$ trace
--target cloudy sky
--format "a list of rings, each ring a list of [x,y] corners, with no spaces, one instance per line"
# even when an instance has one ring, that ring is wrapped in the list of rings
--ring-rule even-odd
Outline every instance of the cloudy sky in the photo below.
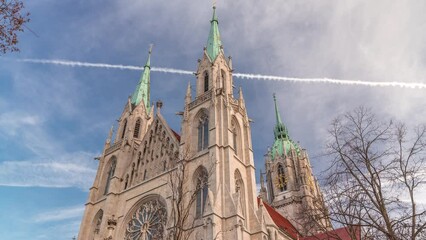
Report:
[[[80,0],[38,0],[25,2],[27,10],[31,12],[31,21],[28,25],[36,34],[26,31],[20,35],[20,53],[10,53],[0,57],[0,231],[2,239],[70,239],[77,234],[87,195],[96,171],[97,163],[93,158],[100,154],[110,127],[115,123],[140,76],[141,71],[39,64],[18,61],[24,59],[47,59],[141,66],[145,63],[149,44],[154,43],[152,66],[194,71],[207,40],[212,10],[212,1],[126,0],[122,1]],[[245,0],[221,1],[217,0],[217,10],[222,41],[226,54],[232,56],[235,72],[302,78],[332,78],[380,82],[389,81],[426,83],[426,1],[376,1],[348,0],[344,1],[314,0]],[[274,119],[272,93],[276,92],[283,120],[289,129],[291,137],[308,150],[315,173],[319,174],[328,163],[322,156],[328,127],[333,118],[360,105],[370,107],[381,118],[391,118],[404,121],[411,126],[426,122],[426,89],[419,89],[239,79],[235,77],[234,84],[243,88],[249,116],[255,121],[251,125],[256,168],[263,169],[263,156],[268,146],[272,144]],[[174,114],[182,110],[186,83],[195,84],[194,76],[153,72],[151,76],[152,85],[152,101],[164,100],[163,114],[173,129],[180,131],[180,118]]]

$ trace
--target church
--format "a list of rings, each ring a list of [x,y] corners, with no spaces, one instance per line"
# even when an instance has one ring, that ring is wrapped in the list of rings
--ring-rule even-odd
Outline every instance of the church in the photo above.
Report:
[[[262,240],[302,239],[331,229],[330,221],[321,214],[325,209],[320,188],[312,172],[307,152],[291,139],[279,113],[275,95],[272,99],[275,103],[276,126],[273,130],[273,144],[265,156],[265,173],[261,173],[261,190],[257,194],[251,131],[242,89],[234,95],[232,59],[225,56],[220,37],[216,12],[214,7],[208,39],[195,73],[196,78],[195,91],[188,85],[184,98],[180,133],[170,128],[161,112],[162,102],[151,103],[150,86],[151,48],[138,85],[126,103],[119,119],[116,133],[111,129],[100,158],[97,173],[90,191],[78,237],[79,240],[103,240],[112,239],[141,240],[176,239],[200,240],[225,239],[246,240]]]

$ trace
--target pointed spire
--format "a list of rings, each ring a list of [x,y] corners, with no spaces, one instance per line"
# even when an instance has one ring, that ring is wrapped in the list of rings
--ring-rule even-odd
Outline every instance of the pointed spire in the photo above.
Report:
[[[273,93],[273,96],[275,108],[276,122],[277,126],[278,124],[282,124],[281,116],[280,116],[277,105],[276,99],[276,95],[277,94]]]
[[[207,47],[206,50],[209,57],[212,62],[215,60],[219,53],[221,49],[222,44],[221,43],[218,25],[218,19],[216,15],[216,8],[217,7],[213,6],[213,15],[212,17],[210,31],[207,43]]]
[[[149,112],[150,106],[150,59],[152,51],[152,45],[151,43],[148,56],[145,66],[144,64],[144,69],[139,82],[134,92],[131,97],[131,102],[133,105],[137,105],[142,101],[144,104],[147,111],[148,112]]]
[[[283,123],[282,122],[280,114],[278,110],[277,102],[275,93],[274,92],[273,96],[275,108],[276,122],[274,133],[275,139],[286,138],[288,138],[288,133],[287,129]]]
[[[243,94],[242,88],[240,86],[239,91],[239,99],[240,105],[244,105],[245,104]]]
[[[111,142],[113,133],[114,126],[112,125],[110,129],[107,141],[109,144]]]
[[[185,104],[189,104],[190,103],[192,98],[191,93],[191,86],[189,81],[188,83],[187,90],[185,98]]]

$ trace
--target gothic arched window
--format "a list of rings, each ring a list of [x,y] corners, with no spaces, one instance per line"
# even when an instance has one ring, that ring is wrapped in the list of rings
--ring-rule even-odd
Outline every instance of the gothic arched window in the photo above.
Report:
[[[204,92],[207,92],[209,89],[209,76],[207,71],[205,71],[204,74]]]
[[[204,167],[200,167],[196,172],[196,215],[195,213],[196,218],[200,218],[204,212],[208,191],[208,177],[207,172]]]
[[[167,218],[167,214],[165,206],[159,200],[156,199],[145,202],[139,206],[133,214],[127,225],[125,236],[124,240],[157,240],[164,239],[164,232]]]
[[[286,191],[287,189],[287,181],[284,170],[283,166],[280,164],[279,163],[278,168],[277,185],[280,191]]]
[[[208,136],[209,131],[208,128],[208,119],[207,115],[203,115],[199,120],[198,131],[198,151],[200,151],[208,148]]]
[[[127,173],[124,187],[124,190],[127,189],[129,181],[129,176]]]
[[[240,151],[239,152],[240,144],[239,145],[240,138],[240,131],[239,126],[236,120],[237,119],[233,119],[231,123],[232,138],[232,142],[234,150],[236,155],[238,155]]]
[[[99,234],[102,221],[103,215],[103,211],[101,208],[96,214],[94,218],[92,223],[93,225],[93,232],[90,234],[94,237],[89,237],[89,239],[94,239],[95,237],[95,235]]]
[[[245,193],[244,182],[240,172],[237,168],[234,173],[235,188],[235,192],[238,193],[239,197],[240,205],[244,216],[245,214]]]
[[[104,195],[106,195],[109,191],[110,183],[114,175],[115,170],[116,166],[116,160],[114,156],[113,159],[111,161],[110,166],[107,177],[105,186]]]
[[[144,171],[143,180],[146,180],[147,176],[147,170],[145,169]]]
[[[140,119],[137,119],[136,124],[135,122],[134,133],[133,137],[138,138],[139,138],[140,129],[141,121]]]
[[[135,170],[135,163],[132,163],[132,167],[130,179],[130,186],[133,182]]]
[[[125,136],[127,125],[127,119],[125,119],[124,122],[123,127],[122,134],[121,138],[123,139]]]

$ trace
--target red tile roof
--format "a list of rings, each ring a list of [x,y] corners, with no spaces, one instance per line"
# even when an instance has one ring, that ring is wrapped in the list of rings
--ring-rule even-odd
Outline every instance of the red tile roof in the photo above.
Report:
[[[172,129],[171,130],[172,132],[178,141],[179,142],[180,142],[180,138],[181,138],[179,134],[177,133]]]
[[[260,201],[262,201],[265,208],[272,219],[277,226],[291,237],[294,239],[298,239],[298,235],[299,237],[300,235],[296,229],[290,222],[290,221],[283,216],[279,213],[272,207],[263,201],[259,198],[258,199],[258,206],[260,203]]]
[[[352,240],[351,236],[349,232],[348,227],[343,227],[338,229],[337,229],[323,233],[317,234],[313,236],[301,238],[301,240]],[[357,240],[361,239],[360,227],[355,225],[354,229],[356,237]]]

